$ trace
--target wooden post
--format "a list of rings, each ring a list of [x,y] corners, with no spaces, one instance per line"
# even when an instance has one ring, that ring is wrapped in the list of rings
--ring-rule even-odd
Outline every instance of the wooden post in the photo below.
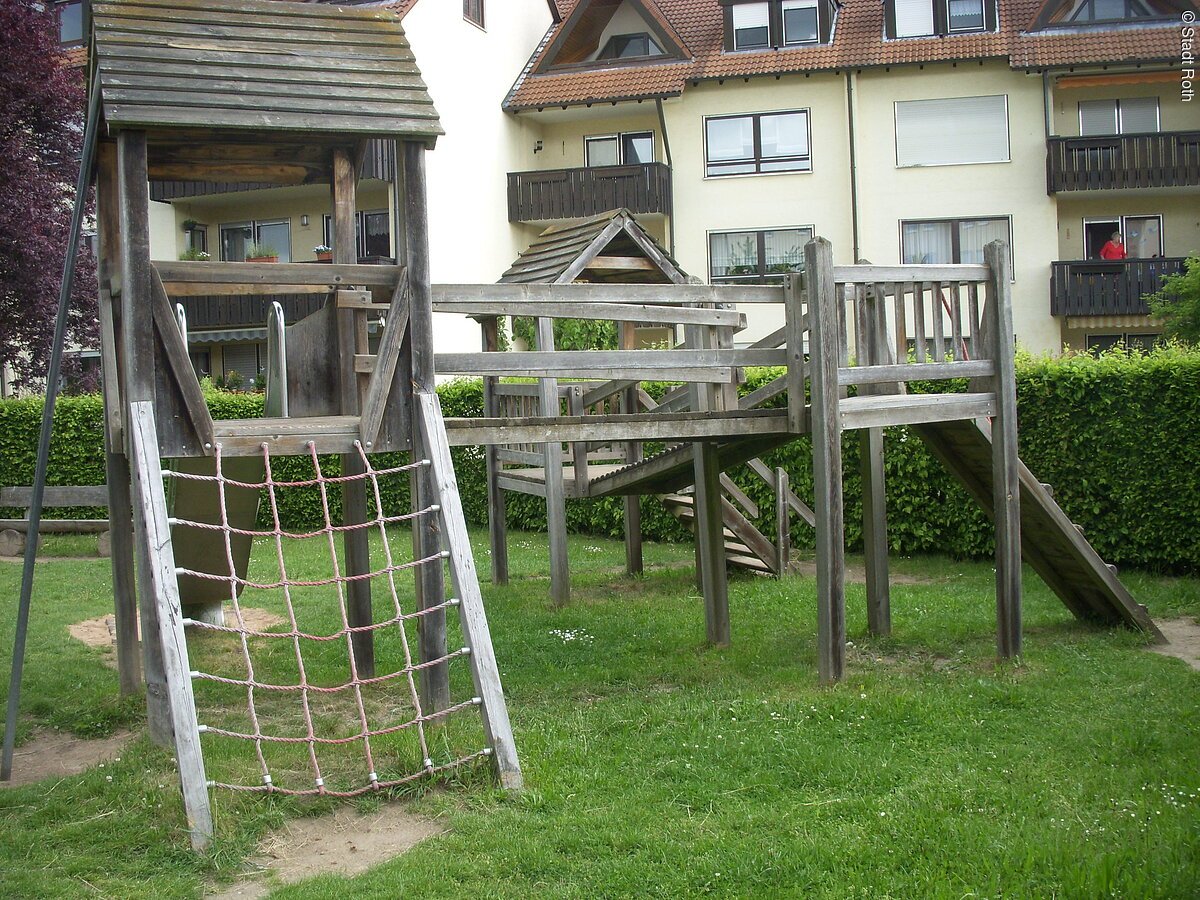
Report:
[[[790,564],[791,539],[790,541],[789,479],[786,470],[782,467],[776,467],[775,474],[776,551],[776,570],[779,577],[787,575]]]
[[[141,667],[138,655],[138,606],[134,560],[134,541],[130,471],[124,445],[122,382],[119,360],[120,352],[113,283],[119,277],[121,253],[117,153],[115,143],[105,142],[98,146],[96,201],[99,248],[99,309],[102,391],[105,421],[105,457],[109,515],[110,557],[113,585],[118,677],[121,695],[137,694],[142,690]]]
[[[810,340],[811,417],[816,525],[818,644],[818,666],[821,683],[829,684],[839,681],[843,675],[845,650],[844,530],[842,480],[841,427],[837,378],[840,338],[831,244],[822,237],[807,243],[805,250]],[[792,276],[793,295],[799,289],[798,276]]]
[[[430,458],[431,450],[421,423],[418,407],[421,395],[436,395],[433,341],[433,319],[429,261],[429,241],[424,144],[405,140],[399,159],[402,169],[404,219],[407,229],[405,239],[411,294],[410,326],[412,357],[412,382],[414,387],[413,458]],[[418,621],[419,654],[422,662],[428,663],[445,658],[447,651],[446,618],[444,610],[440,609],[423,614]],[[438,662],[421,669],[420,690],[427,711],[446,709],[450,703],[449,671],[447,662]],[[417,605],[422,609],[442,604],[446,596],[444,568],[437,566],[422,566],[417,583]],[[424,558],[442,550],[441,532],[435,517],[423,517],[414,528],[414,549]],[[421,509],[438,503],[438,488],[433,471],[426,468],[418,471],[416,479],[416,499]]]
[[[488,514],[492,584],[507,585],[509,580],[506,510],[504,490],[498,485],[501,468],[498,445],[489,444],[485,447],[488,493]],[[486,375],[483,380],[484,400],[484,416],[490,418],[498,417],[500,412],[496,390],[500,379]],[[483,337],[483,349],[486,353],[499,351],[499,319],[495,316],[481,318]]]
[[[154,341],[150,294],[149,203],[146,136],[144,132],[122,131],[117,138],[117,171],[118,175],[121,281],[120,305],[122,370],[124,374],[124,423],[129,424],[131,404],[146,401],[153,410],[155,398]],[[152,741],[161,746],[171,746],[173,740],[171,715],[160,641],[145,638],[142,642],[142,659],[146,690],[148,732]],[[133,516],[138,564],[136,575],[142,635],[155,635],[160,632],[153,584],[150,579],[151,563],[144,517]],[[129,430],[125,427],[125,448],[127,459],[132,454]]]
[[[719,647],[728,646],[731,640],[722,499],[719,459],[716,444],[712,442],[694,442],[693,447],[693,466],[695,486],[694,521],[700,586],[704,597],[707,641]],[[691,389],[693,410],[698,412],[711,411],[717,406],[717,391],[712,385],[692,384]],[[687,326],[687,342],[690,348],[701,349],[707,342],[704,328],[697,326]]]
[[[785,317],[787,364],[788,428],[793,433],[807,433],[809,426],[808,421],[809,417],[805,391],[805,335],[809,328],[808,321],[809,315],[805,309],[805,279],[803,274],[794,274],[785,283]]]
[[[170,528],[168,523],[153,404],[147,400],[130,403],[130,413],[126,421],[129,433],[138,508],[137,520],[146,539],[145,563],[147,567],[144,581],[151,604],[156,606],[155,631],[144,631],[143,643],[157,645],[163,663],[166,697],[174,727],[173,741],[192,846],[196,851],[203,850],[212,841],[213,827],[186,643],[184,633]]]
[[[563,478],[563,454],[561,442],[555,440],[543,443],[543,461],[550,562],[550,597],[554,606],[564,606],[570,599],[569,567],[567,537],[565,489]],[[540,413],[544,416],[559,416],[558,381],[554,378],[539,378]],[[552,352],[555,348],[552,318],[536,318],[538,350]]]
[[[884,447],[884,429],[877,427],[862,430],[859,434],[860,470],[862,489],[863,539],[864,543],[868,628],[871,635],[888,636],[891,631]],[[884,292],[881,285],[859,290],[857,334],[860,365],[884,365],[891,361],[884,311]],[[885,392],[877,385],[859,385],[860,394]]]
[[[1003,241],[995,241],[984,247],[984,259],[989,269],[987,288],[987,315],[991,320],[993,345],[991,349],[995,365],[994,388],[996,395],[996,413],[992,425],[994,516],[996,532],[996,584],[999,656],[1009,658],[1020,655],[1022,639],[1021,628],[1022,603],[1019,466],[1017,439],[1017,415],[1015,389],[1014,334],[1012,321],[1010,271],[1008,249]]]
[[[355,223],[356,207],[356,171],[349,148],[334,148],[331,185],[332,199],[332,229],[334,262],[338,264],[357,264]],[[357,350],[355,310],[348,308],[338,308],[335,316],[338,357],[338,384],[340,413],[344,415],[358,415],[360,411],[358,376],[353,365]],[[363,575],[370,571],[368,529],[353,529],[343,533],[346,575]],[[350,625],[356,627],[368,626],[373,623],[370,579],[347,582],[347,612]],[[359,480],[342,484],[342,525],[360,525],[368,520],[365,481]],[[364,631],[352,634],[352,645],[359,677],[374,677],[373,632]],[[341,458],[343,475],[363,475],[366,467],[357,453],[345,453]]]
[[[626,568],[627,574],[640,575],[644,570],[641,525],[640,495],[634,494],[623,497],[624,508]],[[636,350],[636,334],[634,324],[630,322],[620,322],[619,326],[620,346],[622,350]],[[638,397],[636,385],[625,389],[620,395],[620,409],[622,413],[632,414],[638,412]],[[630,441],[624,444],[625,464],[632,465],[642,460],[642,448],[640,442]]]

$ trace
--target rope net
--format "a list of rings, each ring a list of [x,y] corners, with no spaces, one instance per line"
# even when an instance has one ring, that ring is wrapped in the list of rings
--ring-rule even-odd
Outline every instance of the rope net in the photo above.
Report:
[[[210,787],[305,796],[352,797],[401,785],[461,767],[490,754],[478,717],[455,715],[480,705],[472,690],[467,646],[431,659],[417,659],[417,629],[421,618],[458,609],[457,598],[435,598],[418,608],[415,583],[424,567],[443,567],[447,549],[419,558],[395,539],[440,514],[437,504],[409,512],[389,512],[405,496],[401,484],[429,464],[428,459],[378,470],[356,442],[362,473],[327,474],[315,449],[278,465],[289,472],[303,467],[300,479],[276,476],[267,446],[263,444],[260,480],[236,480],[226,474],[219,444],[215,452],[215,474],[163,472],[169,478],[211,483],[218,513],[207,522],[178,515],[170,519],[174,541],[205,541],[205,570],[177,567],[177,575],[228,584],[225,625],[186,618],[193,685]],[[418,686],[421,670],[445,666],[450,676],[451,702],[442,709],[425,709]],[[368,520],[359,524],[334,524],[341,490],[355,485],[367,491]],[[311,498],[315,487],[320,528],[292,533],[281,526],[281,511]],[[369,536],[369,564],[362,573],[348,572],[341,539],[355,531]],[[231,496],[241,490],[260,494],[258,521],[231,521]],[[355,582],[368,582],[372,593],[373,620],[353,625],[351,594]],[[375,674],[371,674],[354,648],[366,637],[374,646]],[[239,571],[236,544],[249,538],[256,547],[249,566]],[[283,624],[263,625],[260,606],[280,616]],[[462,632],[448,615],[447,631],[451,644]],[[247,784],[248,769],[257,770],[258,783]]]

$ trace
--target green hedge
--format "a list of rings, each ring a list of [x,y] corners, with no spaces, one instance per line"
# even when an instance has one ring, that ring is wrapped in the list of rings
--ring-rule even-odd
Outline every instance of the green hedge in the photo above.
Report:
[[[1022,458],[1041,480],[1053,484],[1058,500],[1106,560],[1121,565],[1184,573],[1200,572],[1200,353],[1168,348],[1145,355],[1115,353],[1054,359],[1020,358],[1018,368],[1019,438]],[[885,435],[890,544],[899,553],[941,552],[978,559],[991,553],[991,527],[982,513],[909,431],[896,427]],[[96,397],[61,398],[56,416],[50,484],[95,484],[104,481],[100,403]],[[27,484],[31,481],[42,405],[38,399],[0,401],[0,485]],[[467,520],[479,526],[487,522],[485,463],[480,448],[456,448],[453,452]],[[621,498],[569,501],[568,524],[575,531],[618,537],[623,534]],[[844,441],[847,544],[854,549],[861,545],[861,500],[857,436],[848,433]],[[804,438],[763,456],[768,465],[787,468],[795,492],[812,500],[811,444]],[[459,380],[438,389],[447,417],[481,417],[482,391],[479,381]],[[321,521],[320,499],[315,489],[281,493],[281,513],[287,527],[310,527]],[[651,540],[682,540],[688,535],[655,497],[642,497],[643,533]],[[539,498],[508,493],[508,524],[515,529],[538,530],[545,528],[544,503]],[[212,393],[208,400],[216,418],[247,417],[261,413],[261,395]],[[731,474],[764,509],[763,529],[770,534],[773,502],[768,488],[742,468]],[[404,509],[408,503],[406,479],[389,479],[383,498],[387,511]],[[300,458],[276,462],[276,478],[304,478],[312,467]],[[812,546],[812,532],[797,521],[792,536],[798,547]],[[752,390],[778,373],[752,369],[745,390]],[[375,465],[384,466],[403,461],[402,454],[379,454]],[[339,471],[336,456],[321,461],[330,474]],[[660,394],[665,385],[649,385],[651,394]]]

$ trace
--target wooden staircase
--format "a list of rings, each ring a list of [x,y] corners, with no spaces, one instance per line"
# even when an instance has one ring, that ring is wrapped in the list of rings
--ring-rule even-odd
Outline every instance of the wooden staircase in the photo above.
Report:
[[[765,575],[780,575],[779,554],[776,545],[766,538],[728,498],[723,496],[722,501],[724,546],[726,565]],[[660,499],[671,514],[691,531],[695,533],[695,502],[694,489],[688,488],[681,492],[661,495]]]

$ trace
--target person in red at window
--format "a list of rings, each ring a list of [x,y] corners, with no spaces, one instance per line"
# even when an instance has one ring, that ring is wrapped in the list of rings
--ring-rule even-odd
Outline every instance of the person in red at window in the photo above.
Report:
[[[1100,258],[1107,260],[1120,260],[1126,258],[1126,250],[1123,244],[1120,231],[1113,233],[1109,241],[1104,244],[1100,251]]]

